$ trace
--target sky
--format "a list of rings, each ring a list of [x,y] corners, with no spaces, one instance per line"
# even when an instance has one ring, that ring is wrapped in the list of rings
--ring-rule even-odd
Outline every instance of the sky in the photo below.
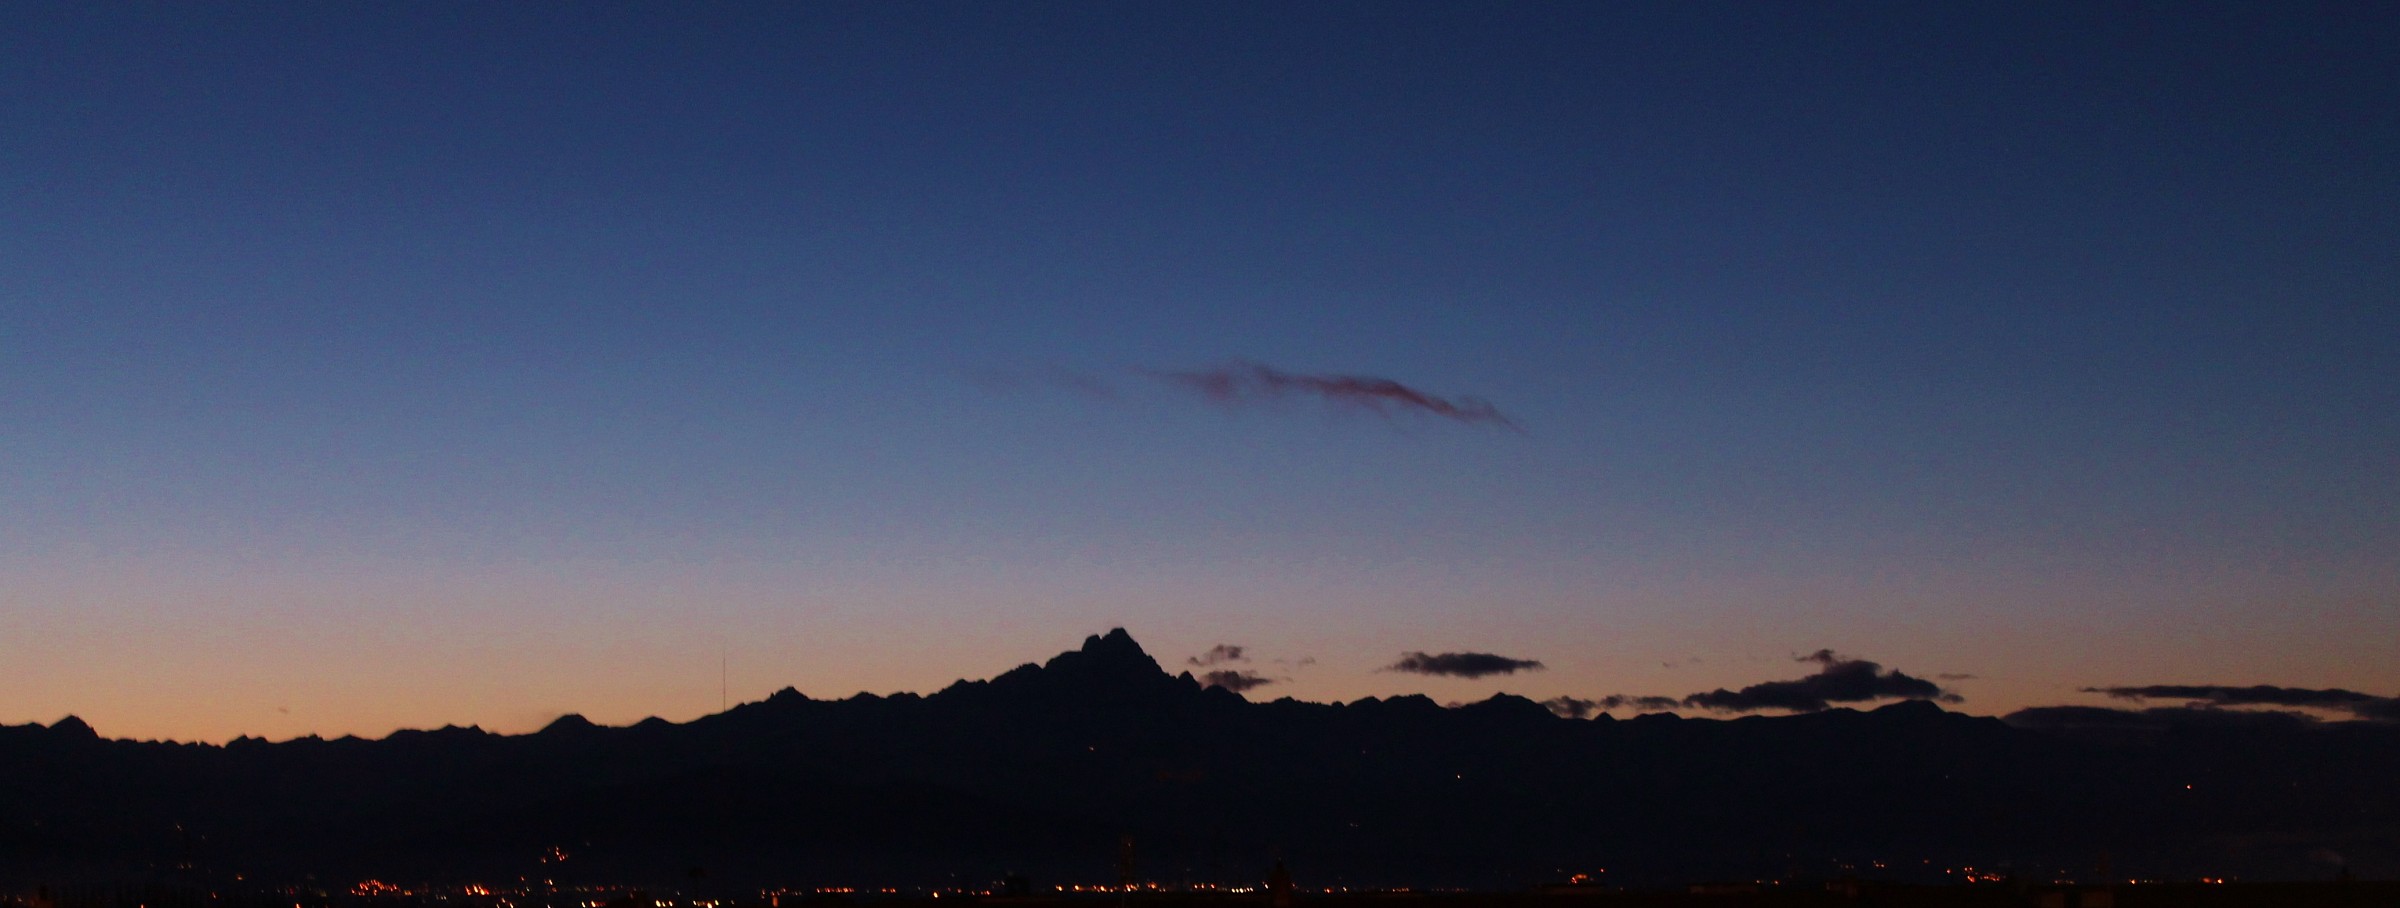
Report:
[[[0,23],[0,724],[82,717],[107,736],[217,741],[461,724],[521,733],[571,711],[608,723],[691,718],[789,686],[816,697],[937,688],[1044,658],[1121,625],[1173,671],[1218,645],[1240,645],[1258,697],[1679,695],[1807,675],[1821,649],[1943,683],[1972,714],[2102,700],[2091,685],[2269,684],[2400,693],[2400,13],[2388,4],[1374,3],[11,3]],[[1409,653],[1484,653],[1542,665],[1476,679],[1388,670]]]

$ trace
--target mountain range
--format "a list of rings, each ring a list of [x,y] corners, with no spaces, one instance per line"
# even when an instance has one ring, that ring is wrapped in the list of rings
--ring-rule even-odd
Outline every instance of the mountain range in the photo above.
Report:
[[[1937,879],[1970,866],[2040,878],[2109,876],[2307,878],[2400,873],[2400,727],[2390,723],[2185,722],[2140,729],[2050,721],[2036,727],[1944,710],[1932,702],[1721,720],[1655,715],[1569,719],[1517,695],[1446,707],[1419,695],[1341,703],[1261,702],[1165,670],[1121,629],[1046,661],[932,693],[814,700],[791,689],[690,722],[604,727],[570,714],[529,735],[450,727],[365,739],[238,740],[222,745],[104,740],[80,720],[0,728],[0,883],[176,875],[257,879],[618,882],[707,887],[985,883],[1012,872],[1048,882],[1115,882],[1129,841],[1135,877],[1163,881],[1256,881],[1278,859],[1305,885],[1523,887],[1582,873],[1618,883],[1851,874]]]

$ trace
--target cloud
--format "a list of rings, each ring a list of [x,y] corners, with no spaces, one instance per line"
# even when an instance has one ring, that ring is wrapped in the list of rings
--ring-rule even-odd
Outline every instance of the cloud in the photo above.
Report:
[[[1219,687],[1239,693],[1270,684],[1275,683],[1275,679],[1261,676],[1252,671],[1224,669],[1205,672],[1199,678],[1204,687]]]
[[[2148,685],[2143,686],[2087,687],[2080,690],[2089,693],[2101,693],[2117,699],[2136,700],[2171,699],[2189,701],[2192,708],[2265,706],[2341,710],[2363,719],[2390,721],[2400,719],[2400,698],[2385,697],[2339,688],[2324,689],[2294,688],[2269,685],[2232,686],[2228,685]]]
[[[2150,685],[2146,686],[2084,687],[2082,692],[2101,693],[2120,699],[2176,699],[2211,702],[2221,705],[2260,705],[2338,707],[2385,698],[2345,689],[2313,689],[2258,685],[2243,687],[2212,685]]]
[[[1540,704],[1558,716],[1571,719],[1586,719],[1601,711],[1600,701],[1562,695],[1541,701]]]
[[[2351,712],[2358,718],[2377,721],[2400,722],[2400,698],[2387,698],[2376,701],[2360,704],[2351,708]]]
[[[2165,722],[2157,717],[2146,716],[2139,711],[2090,706],[2048,706],[2024,708],[2003,716],[2002,721],[2014,727],[2049,731],[2089,729],[2115,729],[2156,730],[2165,728]]]
[[[1206,652],[1187,659],[1188,663],[1195,666],[1211,666],[1229,662],[1243,662],[1248,660],[1245,654],[1245,647],[1237,645],[1218,644]]]
[[[2301,713],[2279,710],[2224,709],[2204,706],[2157,707],[2135,710],[2089,706],[2052,706],[2021,709],[2002,717],[2002,721],[2014,727],[2032,730],[2062,732],[2155,733],[2174,727],[2190,727],[2247,730],[2287,730],[2317,724],[2317,718]]]
[[[1517,425],[1489,402],[1471,396],[1440,396],[1388,378],[1367,375],[1292,373],[1254,362],[1237,360],[1219,367],[1191,370],[1130,369],[1125,371],[1225,404],[1299,396],[1312,397],[1332,403],[1371,410],[1384,415],[1402,412],[1440,417],[1464,423],[1492,425],[1517,430]],[[1052,391],[1101,400],[1118,400],[1120,381],[1111,375],[1056,366],[1041,366],[1026,368],[987,368],[968,370],[967,378],[985,389],[998,392]]]
[[[1964,700],[1931,681],[1884,668],[1875,662],[1841,656],[1830,650],[1820,650],[1795,660],[1819,664],[1817,673],[1796,680],[1765,682],[1733,691],[1723,689],[1690,695],[1681,702],[1684,706],[1731,712],[1744,712],[1765,709],[1783,709],[1799,712],[1827,710],[1834,703],[1861,702],[1883,699],[1926,699],[1954,703]]]
[[[1597,701],[1600,708],[1606,710],[1625,708],[1650,711],[1659,711],[1673,709],[1682,705],[1682,700],[1674,697],[1658,696],[1635,696],[1618,694],[1601,698]]]
[[[1382,670],[1426,675],[1474,678],[1544,669],[1544,665],[1536,660],[1512,658],[1489,653],[1455,652],[1432,654],[1421,652],[1403,653],[1398,661]]]
[[[1238,362],[1210,369],[1153,373],[1157,378],[1224,404],[1297,395],[1312,396],[1335,403],[1366,408],[1380,413],[1413,412],[1468,423],[1517,428],[1513,422],[1486,401],[1470,397],[1445,398],[1403,384],[1391,379],[1364,375],[1288,373],[1256,362]]]
[[[1683,703],[1679,698],[1660,696],[1636,696],[1617,694],[1591,699],[1563,695],[1540,701],[1542,705],[1561,717],[1573,719],[1590,718],[1609,711],[1628,708],[1651,712],[1675,709]]]

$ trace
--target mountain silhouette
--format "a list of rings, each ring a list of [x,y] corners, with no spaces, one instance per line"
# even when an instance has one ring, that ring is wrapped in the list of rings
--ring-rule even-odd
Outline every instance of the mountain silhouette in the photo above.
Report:
[[[275,878],[687,883],[703,867],[710,885],[881,885],[988,881],[1013,872],[1048,881],[1111,881],[1124,836],[1138,842],[1139,876],[1162,880],[1250,880],[1279,858],[1307,885],[1525,886],[1603,867],[1619,882],[1823,873],[1873,860],[1922,872],[1966,864],[2052,875],[2089,874],[2104,853],[2118,874],[2324,878],[2342,867],[2366,876],[2400,871],[2400,727],[2371,723],[2179,725],[2133,736],[2018,727],[1917,701],[1779,717],[1562,719],[1532,700],[1506,694],[1451,708],[1414,695],[1333,704],[1255,701],[1166,671],[1120,628],[1048,660],[935,692],[818,701],[791,689],[683,724],[654,719],[613,728],[567,714],[531,735],[495,735],[474,727],[398,732],[380,740],[238,740],[222,746],[103,739],[81,720],[0,728],[0,884],[186,873]]]

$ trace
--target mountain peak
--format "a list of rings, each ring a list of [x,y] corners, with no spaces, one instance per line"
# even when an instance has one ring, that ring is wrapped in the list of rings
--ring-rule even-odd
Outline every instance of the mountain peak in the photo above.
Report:
[[[560,716],[537,733],[554,735],[561,734],[573,734],[587,732],[600,728],[579,713],[568,713]]]
[[[1112,628],[1106,635],[1088,635],[1079,652],[1115,659],[1134,659],[1151,660],[1146,652],[1123,627]]]
[[[1165,677],[1165,670],[1122,627],[1113,629],[1106,634],[1088,636],[1079,650],[1062,653],[1045,663],[1044,668],[1055,673],[1129,680],[1134,679],[1146,680],[1151,676]]]
[[[1196,682],[1178,682],[1121,627],[1105,633],[1088,636],[1079,649],[1061,653],[1039,666],[1027,664],[991,680],[992,690],[1040,690],[1095,702],[1122,701],[1197,688]]]
[[[78,738],[94,739],[98,737],[94,729],[78,717],[73,715],[67,715],[49,726],[50,731],[61,733]]]
[[[1874,708],[1870,713],[1890,718],[1924,719],[1946,715],[1948,712],[1932,701],[1923,699],[1905,699]]]

